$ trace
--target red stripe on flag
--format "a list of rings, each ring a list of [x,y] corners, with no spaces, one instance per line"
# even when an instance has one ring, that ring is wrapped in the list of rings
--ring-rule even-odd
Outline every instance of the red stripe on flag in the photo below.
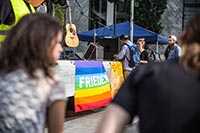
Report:
[[[96,102],[85,104],[76,105],[75,108],[75,112],[77,112],[89,110],[101,107],[107,106],[110,102],[112,99],[113,98],[110,98]]]

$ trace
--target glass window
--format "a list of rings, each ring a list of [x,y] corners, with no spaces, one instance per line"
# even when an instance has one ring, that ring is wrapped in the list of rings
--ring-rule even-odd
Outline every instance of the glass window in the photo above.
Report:
[[[91,18],[95,20],[96,21],[89,20],[89,29],[92,29],[102,27],[99,23],[98,25],[98,22],[103,24],[106,25],[106,18],[107,4],[107,0],[90,0],[90,4],[89,15]]]
[[[198,12],[200,12],[200,0],[186,0],[184,1],[184,5],[183,20],[183,28],[184,28],[191,17]]]

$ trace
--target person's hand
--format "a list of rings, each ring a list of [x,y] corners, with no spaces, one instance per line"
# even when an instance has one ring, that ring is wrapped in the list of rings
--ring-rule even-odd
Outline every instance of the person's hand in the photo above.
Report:
[[[118,55],[116,54],[115,54],[113,56],[116,60]]]

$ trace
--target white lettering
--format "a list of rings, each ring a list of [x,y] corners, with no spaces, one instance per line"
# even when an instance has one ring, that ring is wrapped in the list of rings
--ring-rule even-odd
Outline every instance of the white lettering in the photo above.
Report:
[[[80,77],[79,80],[80,80],[79,85],[80,88],[82,88],[82,86],[84,83],[84,77]]]
[[[97,84],[100,85],[101,85],[101,77],[103,76],[97,76]]]
[[[92,75],[90,78],[90,86],[93,87],[94,86],[92,80],[93,82]]]
[[[101,82],[103,84],[107,83],[109,81],[106,75],[103,75]]]
[[[86,87],[86,88],[90,87],[90,78],[89,77],[85,77]]]
[[[103,85],[109,82],[109,80],[107,76],[105,75],[98,75],[96,76],[82,77],[79,78],[79,86],[81,89],[84,85],[84,83],[86,88],[94,87],[98,86]]]
[[[98,80],[96,78],[100,76],[93,76],[93,80],[94,86],[98,86],[98,83],[96,81]]]

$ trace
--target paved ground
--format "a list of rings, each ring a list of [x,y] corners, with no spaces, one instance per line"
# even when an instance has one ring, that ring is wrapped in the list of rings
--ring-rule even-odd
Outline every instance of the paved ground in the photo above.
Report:
[[[97,126],[104,112],[104,109],[96,109],[98,110],[88,111],[87,111],[79,113],[73,114],[75,113],[69,113],[68,111],[66,122],[65,120],[64,127],[64,133],[94,133]],[[126,129],[125,133],[138,133],[136,126],[138,124],[135,124]]]

